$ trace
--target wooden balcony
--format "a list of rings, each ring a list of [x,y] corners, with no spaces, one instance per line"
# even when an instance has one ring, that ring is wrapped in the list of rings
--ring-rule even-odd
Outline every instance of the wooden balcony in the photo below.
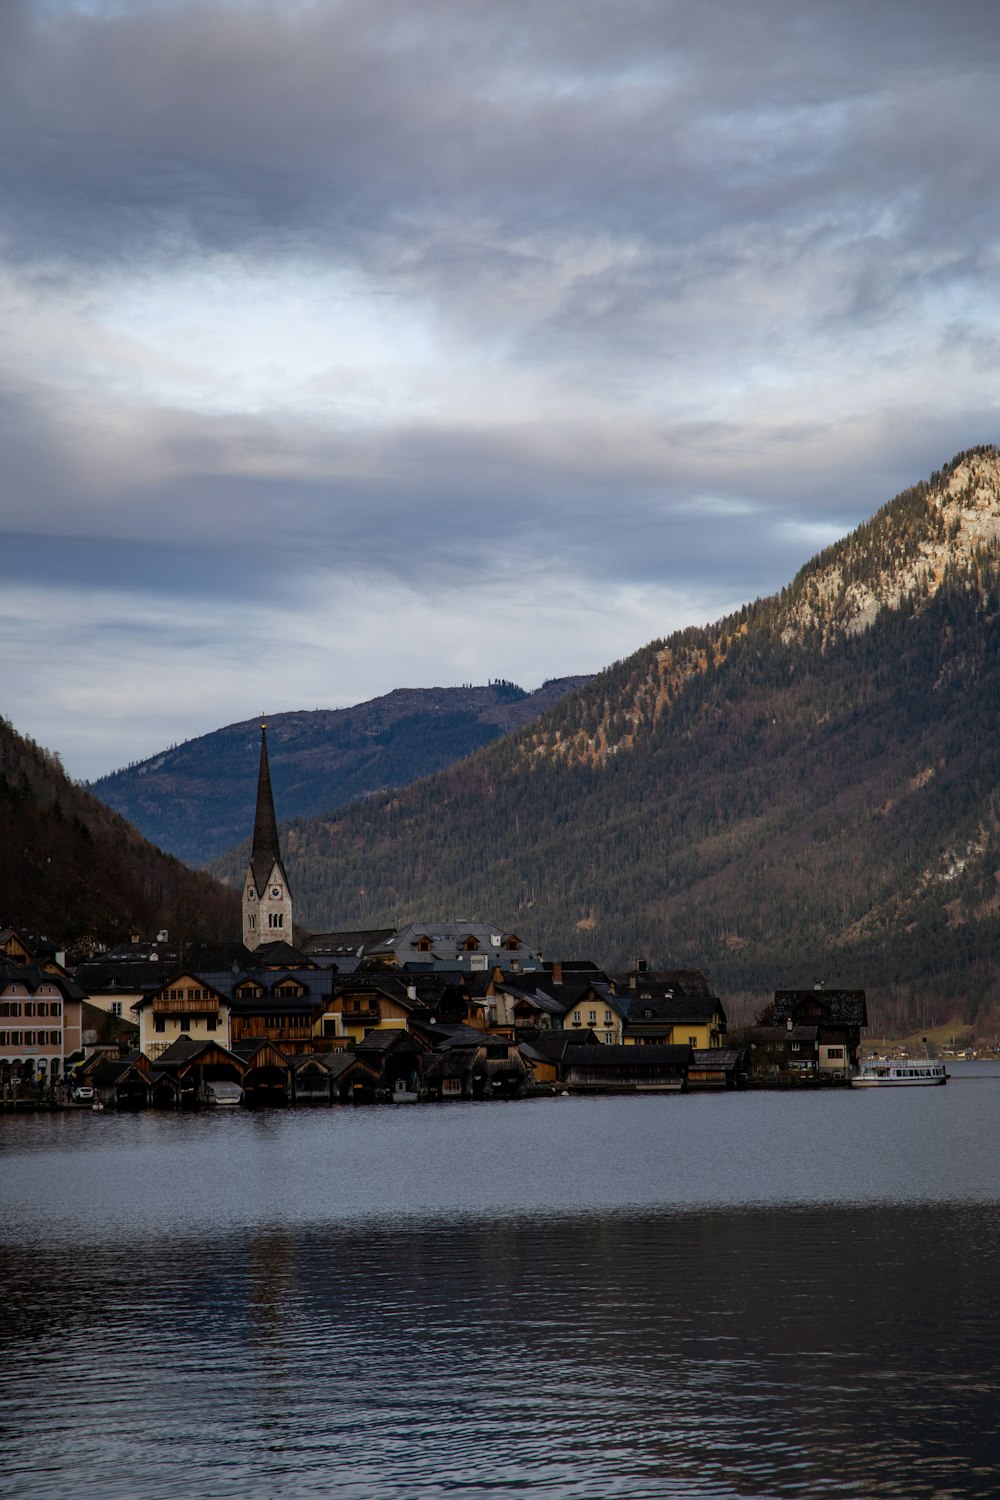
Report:
[[[219,1003],[217,999],[211,998],[200,1000],[191,1000],[185,999],[171,1000],[158,998],[153,1001],[152,1009],[154,1014],[169,1014],[173,1015],[186,1014],[210,1015],[219,1011]]]

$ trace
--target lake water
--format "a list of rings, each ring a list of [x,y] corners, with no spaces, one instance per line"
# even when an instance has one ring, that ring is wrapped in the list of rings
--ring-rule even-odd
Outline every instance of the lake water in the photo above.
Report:
[[[270,1500],[274,1497],[588,1497],[956,1497],[1000,1495],[1000,1335],[996,1327],[1000,1269],[1000,1065],[956,1064],[947,1089],[592,1099],[263,1113],[116,1116],[85,1113],[0,1119],[0,1343],[0,1496]]]

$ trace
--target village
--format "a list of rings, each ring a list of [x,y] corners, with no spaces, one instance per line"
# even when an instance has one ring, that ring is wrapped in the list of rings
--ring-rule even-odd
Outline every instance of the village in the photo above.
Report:
[[[517,933],[483,921],[417,921],[395,928],[294,935],[290,885],[281,854],[263,727],[253,843],[242,896],[242,940],[195,948],[173,943],[167,931],[96,952],[70,970],[55,941],[8,927],[0,931],[0,1101],[5,1109],[58,1108],[126,1109],[510,1099],[555,1093],[724,1091],[742,1087],[808,1087],[848,1083],[857,1070],[867,1014],[864,990],[777,989],[766,1021],[730,1037],[724,1004],[707,976],[698,969],[655,969],[638,957],[626,972],[607,972],[590,960],[547,958]]]

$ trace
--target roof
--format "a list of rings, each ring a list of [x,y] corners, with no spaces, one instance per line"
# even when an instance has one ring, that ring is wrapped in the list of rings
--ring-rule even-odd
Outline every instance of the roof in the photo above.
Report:
[[[512,952],[516,952],[519,966],[529,965],[540,969],[541,961],[536,953],[526,945],[519,935],[504,929],[500,924],[477,921],[438,921],[431,920],[406,924],[375,950],[393,956],[400,965],[421,964],[428,967],[445,964],[453,968],[469,969],[474,958],[479,968],[485,959],[487,967],[510,966]],[[430,939],[431,949],[423,952],[418,946],[421,939]],[[463,947],[468,938],[475,938],[476,946],[472,951]],[[505,945],[515,940],[520,946],[514,951]]]
[[[312,934],[302,943],[302,952],[309,957],[362,957],[374,947],[383,946],[395,935],[397,929],[388,927],[376,929],[364,929]]]
[[[653,971],[647,970],[614,974],[611,978],[617,993],[621,995],[648,994],[652,997],[671,995],[688,999],[696,998],[718,1000],[717,992],[706,974],[699,969],[670,969]]]
[[[784,1044],[788,1042],[805,1043],[809,1044],[817,1041],[819,1027],[815,1025],[798,1025],[790,1027],[783,1025],[781,1026],[760,1026],[749,1028],[746,1034],[749,1041],[760,1043]]]
[[[407,1031],[389,1028],[382,1030],[375,1030],[367,1034],[363,1039],[355,1044],[355,1053],[365,1053],[386,1052],[394,1050],[420,1053],[424,1050],[420,1042]]]
[[[603,1045],[599,1046],[571,1046],[565,1050],[562,1060],[565,1067],[580,1065],[621,1068],[624,1064],[633,1064],[637,1069],[643,1065],[656,1065],[680,1068],[687,1067],[693,1053],[689,1046],[669,1045]]]
[[[37,963],[20,964],[11,959],[0,956],[0,990],[10,983],[20,984],[32,994],[42,985],[53,985],[66,1000],[86,1000],[86,992],[72,979],[62,974],[47,969]]]
[[[670,1026],[684,1023],[699,1024],[709,1023],[722,1010],[718,1000],[709,998],[687,998],[679,996],[659,998],[636,994],[632,996],[627,1018],[629,1027],[648,1025]]]
[[[286,967],[308,964],[314,966],[304,953],[282,938],[269,942],[260,944],[253,954],[256,967],[272,967],[279,965]]]
[[[780,990],[775,992],[773,1011],[775,1022],[783,1022],[790,1018],[797,1021],[800,1012],[805,1011],[807,1015],[816,1008],[822,1024],[853,1027],[867,1027],[866,992],[862,989],[829,989],[813,987],[808,989]]]
[[[446,1050],[457,1047],[480,1047],[488,1038],[488,1034],[464,1023],[449,1023],[433,1022],[414,1017],[409,1024],[414,1032],[430,1041],[436,1051]]]
[[[531,1045],[546,1058],[553,1060],[562,1059],[569,1048],[582,1046],[595,1048],[603,1046],[592,1029],[575,1028],[571,1030],[559,1030],[541,1033],[533,1039]]]
[[[739,1049],[725,1048],[711,1048],[709,1049],[693,1049],[690,1069],[694,1071],[734,1071],[738,1066],[741,1055]]]

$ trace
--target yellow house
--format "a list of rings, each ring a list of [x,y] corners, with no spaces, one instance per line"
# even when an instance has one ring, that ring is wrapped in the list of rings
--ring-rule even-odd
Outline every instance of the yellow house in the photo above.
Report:
[[[606,1045],[618,1045],[622,1043],[627,1011],[627,1007],[607,983],[594,983],[589,985],[572,1001],[564,1012],[562,1024],[565,1030],[594,1031],[600,1042]]]
[[[686,1045],[699,1050],[722,1047],[727,1029],[727,1019],[720,999],[707,977],[698,970],[680,970],[651,974],[640,971],[629,975],[627,989],[620,994],[622,999],[628,998],[628,1017],[623,1036],[624,1044]]]
[[[140,1026],[139,1049],[153,1062],[183,1035],[195,1042],[213,1041],[228,1049],[230,1045],[230,1006],[229,999],[196,973],[180,973],[156,990],[140,998],[132,1007]]]

